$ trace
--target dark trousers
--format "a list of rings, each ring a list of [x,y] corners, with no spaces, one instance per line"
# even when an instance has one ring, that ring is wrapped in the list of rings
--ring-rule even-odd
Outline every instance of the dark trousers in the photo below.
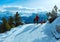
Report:
[[[38,24],[38,20],[33,20],[35,21],[33,22]]]

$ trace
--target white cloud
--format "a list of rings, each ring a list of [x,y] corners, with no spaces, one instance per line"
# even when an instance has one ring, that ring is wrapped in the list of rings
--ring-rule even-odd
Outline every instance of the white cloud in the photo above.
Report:
[[[26,13],[33,12],[37,12],[42,11],[46,11],[46,9],[42,7],[38,8],[32,8],[20,6],[16,6],[15,4],[15,6],[9,5],[6,6],[5,4],[4,6],[0,7],[1,8],[0,11],[6,11],[15,12],[19,11],[17,12],[26,12],[24,13],[28,12]]]

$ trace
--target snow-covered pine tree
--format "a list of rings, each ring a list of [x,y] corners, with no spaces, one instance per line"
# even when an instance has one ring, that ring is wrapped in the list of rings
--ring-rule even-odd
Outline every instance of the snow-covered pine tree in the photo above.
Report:
[[[57,9],[58,9],[56,5],[55,5],[51,12],[48,12],[47,14],[49,22],[52,23],[57,17]]]

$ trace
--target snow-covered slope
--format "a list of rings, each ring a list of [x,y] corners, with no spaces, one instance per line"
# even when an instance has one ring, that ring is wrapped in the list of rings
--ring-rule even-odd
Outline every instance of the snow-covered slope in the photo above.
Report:
[[[36,25],[38,24],[33,24],[23,25],[22,27],[20,26],[14,29],[13,29],[10,31],[6,33],[5,34],[4,36],[0,37],[1,41],[6,42],[49,42],[50,41],[51,42],[51,40],[49,36],[44,33],[44,28],[43,28],[46,24],[47,23],[41,25],[41,24]],[[53,41],[52,40],[52,42],[53,42]]]
[[[17,26],[19,27],[14,28],[7,32],[2,34],[0,34],[0,42],[59,42],[59,40],[55,39],[60,37],[60,34],[56,31],[55,27],[57,26],[55,25],[60,25],[60,17],[59,17],[55,19],[56,20],[51,23],[47,22],[43,24],[26,24],[22,26]],[[54,37],[54,35],[55,35],[55,36]]]

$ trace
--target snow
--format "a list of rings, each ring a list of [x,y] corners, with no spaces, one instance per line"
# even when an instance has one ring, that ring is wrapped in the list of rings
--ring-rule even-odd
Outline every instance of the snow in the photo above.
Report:
[[[55,39],[57,38],[60,38],[60,34],[56,31],[55,27],[57,26],[55,25],[60,25],[60,17],[56,18],[52,23],[50,23],[47,21],[46,23],[40,24],[41,23],[37,24],[27,24],[16,27],[11,29],[11,30],[4,33],[0,34],[0,42],[59,42],[60,40]]]
[[[56,32],[54,33],[57,38],[60,38],[60,34],[58,33],[55,28],[56,28],[56,25],[59,25],[60,27],[60,16],[58,19],[57,17],[57,21],[56,19],[51,25],[53,25],[51,27],[53,32]],[[53,30],[54,28],[55,30]]]

